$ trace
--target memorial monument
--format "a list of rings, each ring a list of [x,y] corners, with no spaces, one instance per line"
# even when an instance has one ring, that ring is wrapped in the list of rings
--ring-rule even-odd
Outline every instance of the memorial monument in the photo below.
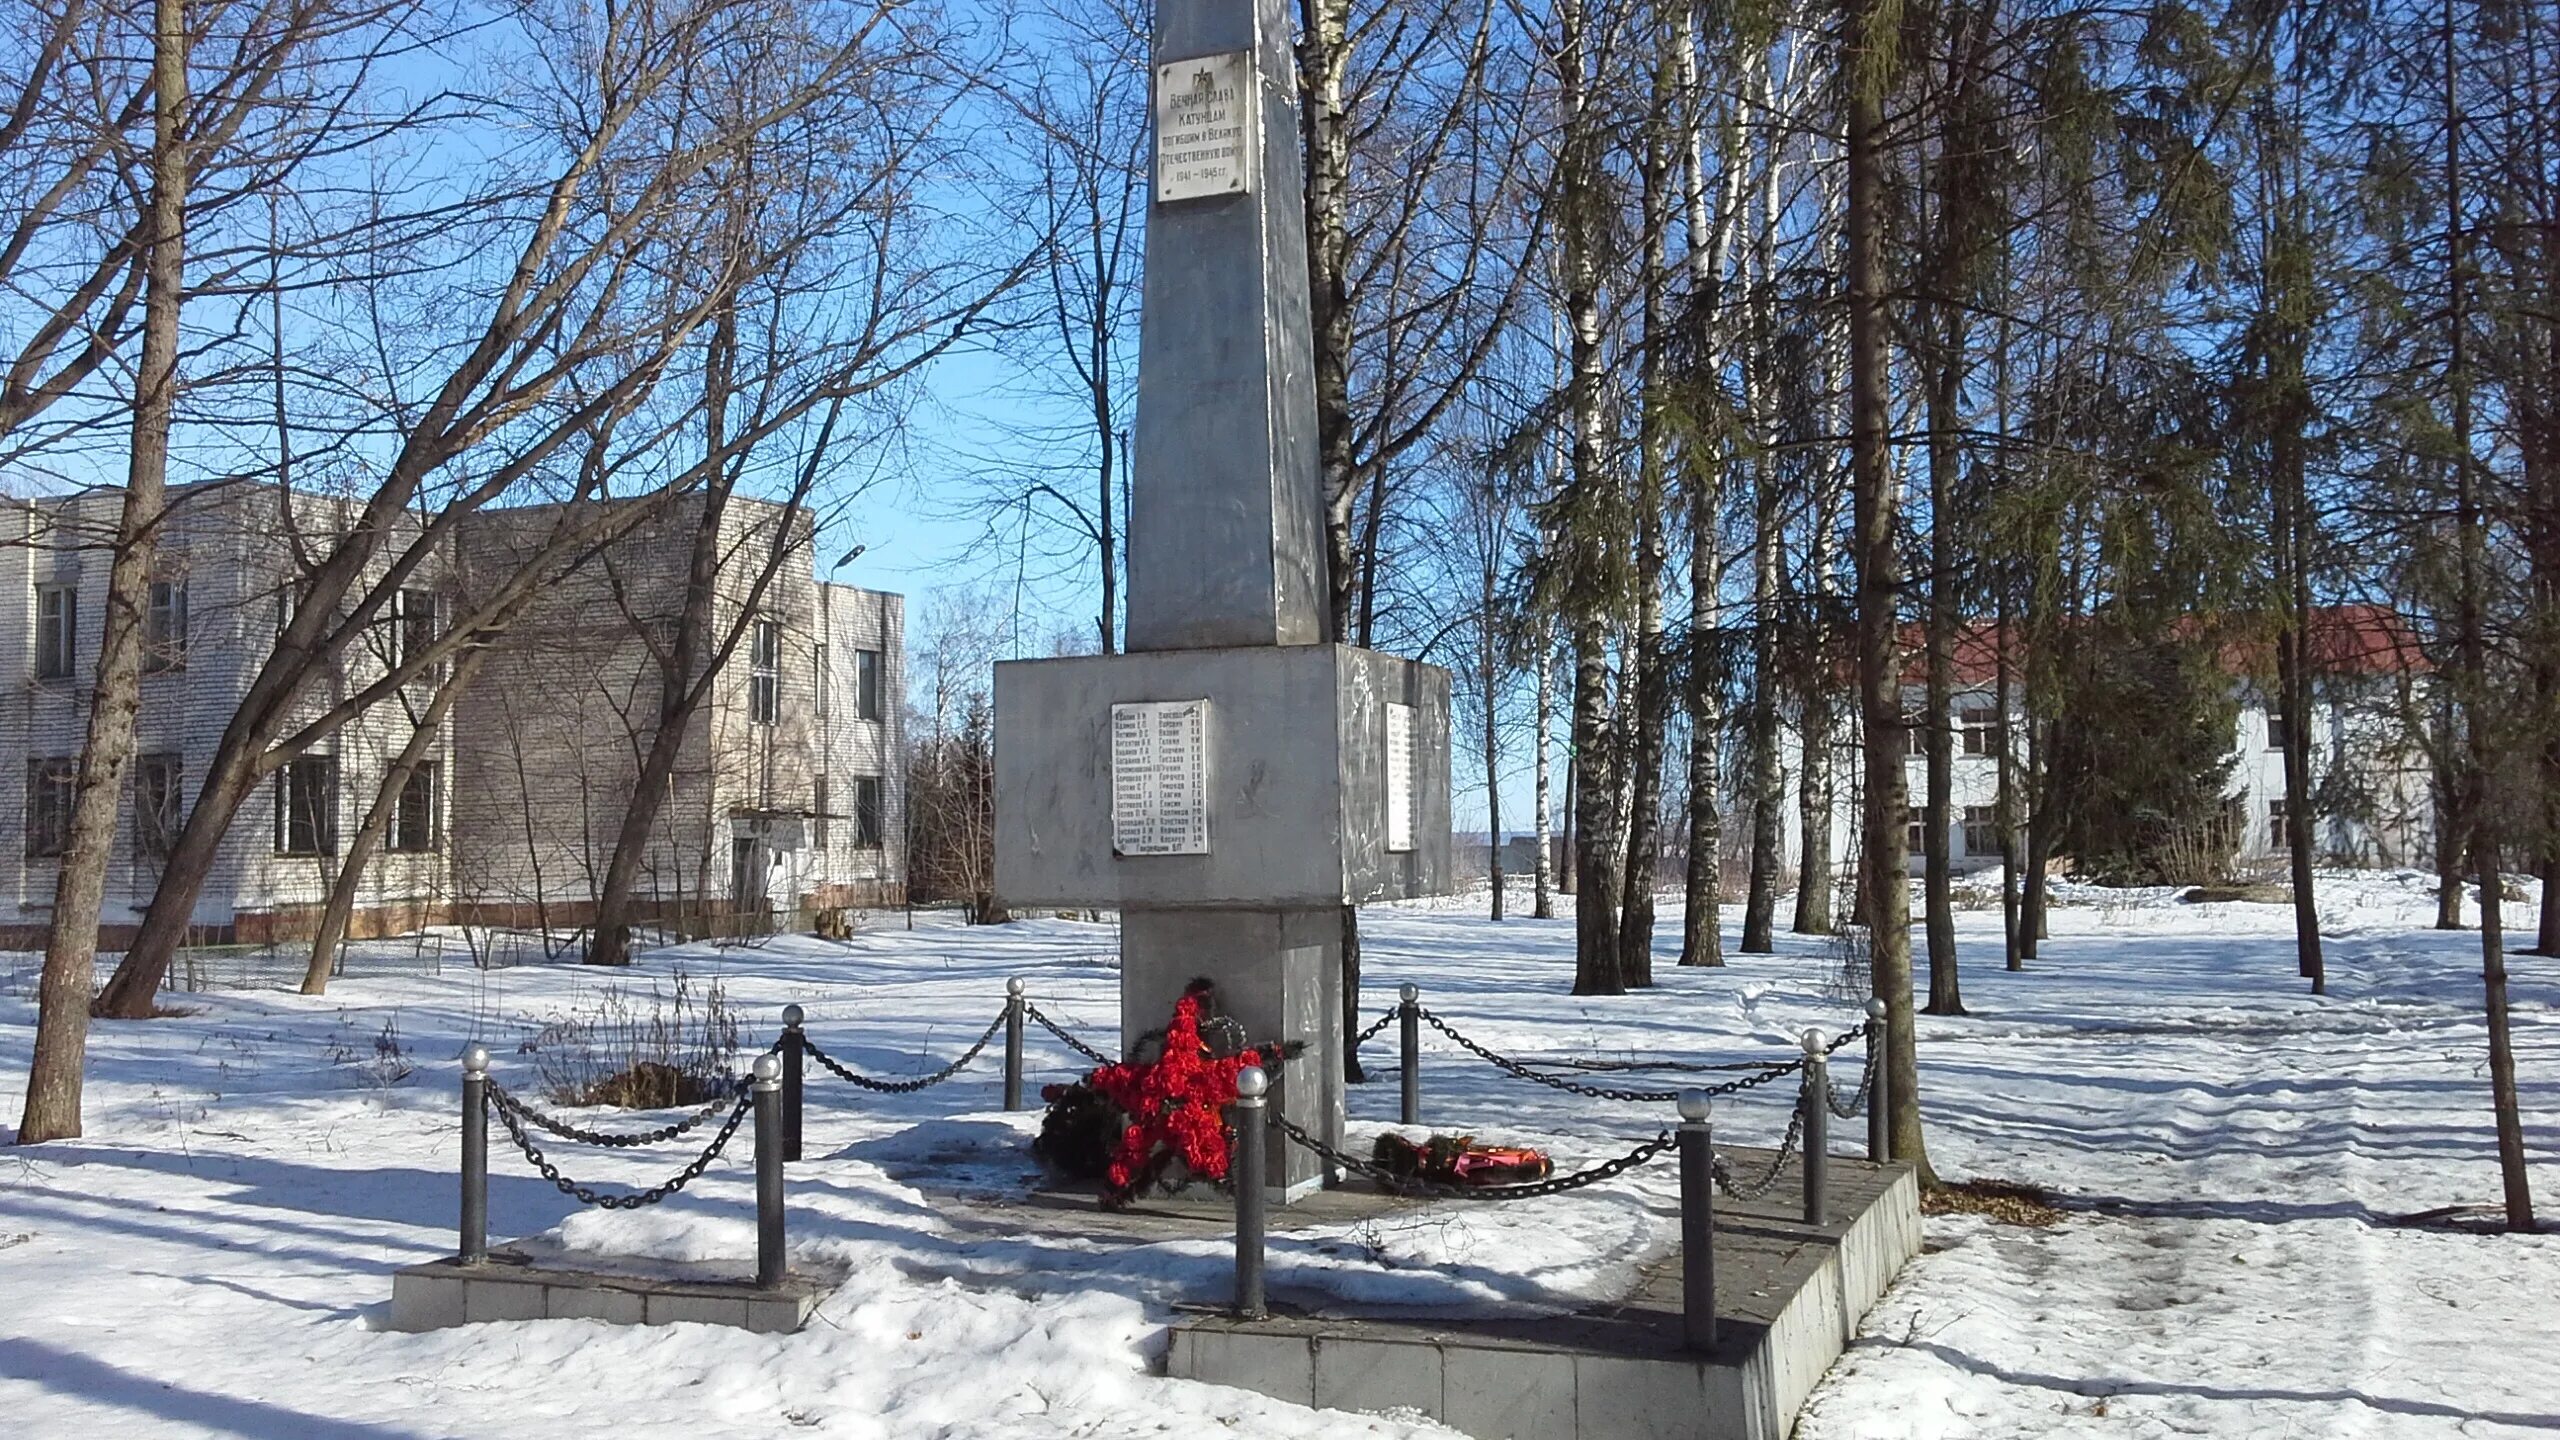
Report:
[[[1165,1024],[1186,983],[1206,976],[1254,1042],[1302,1041],[1303,1053],[1274,1069],[1273,1111],[1334,1143],[1342,1134],[1341,906],[1448,891],[1450,876],[1448,674],[1437,667],[1330,642],[1293,56],[1282,0],[1158,0],[1152,84],[1154,144],[1132,469],[1125,654],[1000,663],[996,668],[996,892],[1008,907],[1102,907],[1120,911],[1122,1044]],[[1275,1142],[1270,1174],[1281,1199],[1303,1194],[1328,1178],[1307,1151]]]

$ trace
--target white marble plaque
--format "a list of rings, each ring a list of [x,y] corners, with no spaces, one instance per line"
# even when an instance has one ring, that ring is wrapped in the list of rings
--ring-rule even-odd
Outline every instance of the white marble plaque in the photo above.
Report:
[[[1416,788],[1413,775],[1416,708],[1405,704],[1388,702],[1385,707],[1386,726],[1385,759],[1387,837],[1385,847],[1390,853],[1414,850]]]
[[[1207,718],[1210,703],[1205,698],[1191,701],[1114,703],[1111,713],[1111,760],[1113,849],[1120,856],[1209,854]]]
[[[1257,92],[1252,55],[1249,49],[1158,65],[1155,72],[1156,199],[1165,202],[1251,192],[1257,151]]]

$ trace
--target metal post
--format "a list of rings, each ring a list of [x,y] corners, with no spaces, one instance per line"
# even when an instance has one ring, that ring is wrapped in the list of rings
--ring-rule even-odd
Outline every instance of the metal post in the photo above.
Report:
[[[489,1058],[485,1048],[474,1043],[463,1052],[461,1181],[458,1258],[464,1265],[476,1265],[485,1261],[487,1245],[487,1074]]]
[[[784,1030],[781,1040],[782,1159],[788,1163],[802,1159],[805,1012],[799,1004],[790,1004],[783,1011]]]
[[[1019,977],[1010,977],[1006,983],[1004,1081],[1003,1085],[1004,1109],[1009,1112],[1023,1109],[1023,1051],[1025,1012],[1025,981]]]
[[[1710,1119],[1711,1099],[1705,1090],[1684,1090],[1677,1104],[1682,1121],[1678,1134],[1683,1265],[1684,1346],[1693,1351],[1711,1351],[1717,1344],[1713,1245],[1713,1181]]]
[[[1231,1175],[1236,1197],[1235,1314],[1242,1319],[1262,1319],[1268,1314],[1265,1297],[1265,1150],[1266,1142],[1265,1101],[1269,1079],[1260,1067],[1246,1065],[1237,1074],[1235,1157]]]
[[[1870,1072],[1867,1088],[1868,1155],[1869,1161],[1881,1163],[1891,1159],[1889,1112],[1889,1068],[1886,1063],[1886,1003],[1881,999],[1872,999],[1867,1003],[1866,1062]]]
[[[1401,986],[1399,1011],[1401,1048],[1401,1124],[1420,1125],[1419,1028],[1418,986],[1408,982]]]
[[[776,1289],[785,1276],[784,1194],[781,1061],[773,1055],[760,1055],[754,1060],[752,1089],[755,1114],[755,1150],[757,1193],[757,1288]]]
[[[1802,1118],[1803,1179],[1803,1219],[1807,1225],[1827,1225],[1827,1178],[1829,1099],[1825,1038],[1819,1029],[1807,1029],[1802,1038],[1805,1062],[1799,1101]]]

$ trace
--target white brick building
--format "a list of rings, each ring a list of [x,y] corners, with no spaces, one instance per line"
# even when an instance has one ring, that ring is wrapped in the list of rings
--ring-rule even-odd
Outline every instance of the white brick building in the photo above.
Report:
[[[656,704],[656,678],[639,625],[665,615],[680,597],[691,510],[627,536],[544,596],[496,648],[395,809],[391,830],[361,877],[352,932],[362,937],[460,917],[585,920],[647,735],[634,724]],[[696,722],[640,888],[646,912],[889,903],[901,895],[902,599],[815,580],[804,524],[745,638]],[[290,515],[274,487],[230,483],[177,490],[158,554],[136,753],[102,917],[104,946],[124,944],[157,886],[156,854],[194,799],[208,757],[270,646],[294,587],[296,535],[316,549],[353,508],[325,497],[296,496]],[[120,493],[106,491],[0,508],[0,764],[11,778],[0,791],[0,866],[14,901],[0,918],[0,946],[40,947],[48,930],[73,768],[82,743]],[[231,828],[192,915],[202,939],[256,941],[307,933],[391,761],[413,731],[407,707],[382,703],[251,795]],[[456,597],[542,518],[532,509],[492,511],[465,528],[455,553],[433,556],[377,630],[304,705],[314,711],[380,677],[385,660],[454,614]],[[781,517],[779,506],[734,502],[721,580],[724,626]]]
[[[2428,667],[2405,620],[2380,606],[2340,606],[2319,611],[2311,636],[2314,682],[2312,770],[2320,801],[2318,847],[2324,862],[2390,866],[2429,864],[2434,844],[2433,798],[2425,756],[2409,737],[2406,720]],[[1996,658],[1988,632],[1968,632],[1956,643],[1949,838],[1953,869],[1967,871],[1997,867],[1998,695]],[[2242,861],[2268,860],[2284,853],[2283,819],[2288,800],[2281,745],[2281,714],[2245,675],[2265,667],[2237,654],[2228,659],[2238,706],[2232,742],[2231,799]],[[1855,862],[1860,762],[1854,706],[1844,702],[1834,753],[1835,797],[1832,855],[1844,875]],[[1920,729],[1907,740],[1906,777],[1912,817],[1908,839],[1912,870],[1919,874],[1927,774]],[[1791,787],[1783,812],[1782,862],[1792,870],[1801,855],[1799,813]],[[2006,700],[2015,754],[2024,761],[2024,698],[2014,674]],[[1915,658],[1903,699],[1911,714],[1925,712],[1927,701]],[[1792,770],[1798,751],[1792,728],[1780,747]],[[1915,630],[1905,636],[1906,648],[1916,652],[1920,637]]]

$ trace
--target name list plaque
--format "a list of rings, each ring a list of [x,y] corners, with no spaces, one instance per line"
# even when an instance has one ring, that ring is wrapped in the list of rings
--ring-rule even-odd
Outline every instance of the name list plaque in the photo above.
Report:
[[[1155,66],[1156,199],[1162,203],[1251,192],[1258,130],[1255,122],[1257,89],[1251,51],[1237,51]]]
[[[1209,854],[1207,717],[1208,699],[1186,701],[1115,703],[1111,708],[1111,767],[1113,850],[1120,857]]]
[[[1417,712],[1413,706],[1388,701],[1385,708],[1386,851],[1403,852],[1413,851],[1415,826],[1414,743]]]

